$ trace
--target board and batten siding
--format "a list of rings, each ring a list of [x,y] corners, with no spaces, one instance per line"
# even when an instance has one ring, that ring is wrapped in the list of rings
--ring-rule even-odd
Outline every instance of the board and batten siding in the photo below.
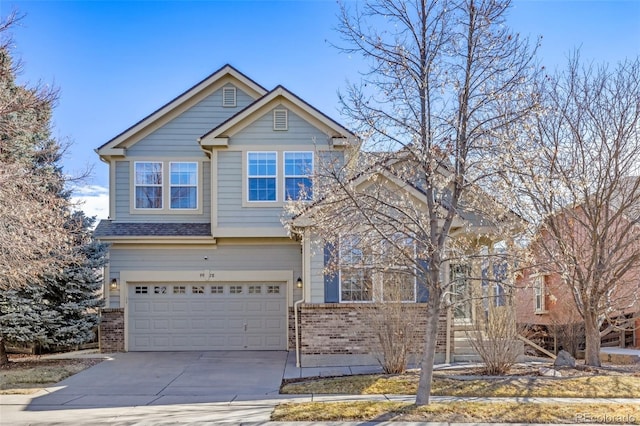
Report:
[[[254,271],[289,270],[293,272],[294,280],[302,274],[302,257],[300,243],[292,241],[285,243],[274,244],[236,245],[230,244],[220,245],[215,248],[157,248],[147,249],[143,248],[111,247],[110,254],[109,281],[113,278],[120,279],[120,271],[200,271],[207,270],[212,272],[221,271]],[[109,292],[109,307],[119,307],[119,292]],[[298,300],[301,296],[300,289],[294,289],[294,300]]]
[[[233,108],[222,107],[222,87],[215,92],[150,134],[143,138],[127,149],[127,157],[170,157],[174,158],[200,156],[205,157],[205,155],[201,150],[197,139],[226,120],[251,103],[254,99],[237,88],[237,106]]]
[[[131,189],[133,185],[130,174],[131,166],[130,161],[115,161],[115,168],[116,172],[115,177],[115,202],[116,220],[120,222],[160,222],[183,223],[187,222],[206,223],[210,222],[211,218],[211,170],[209,161],[200,162],[199,165],[201,175],[202,191],[202,199],[198,201],[202,203],[202,214],[182,214],[178,213],[156,214],[149,214],[139,213],[131,214]],[[164,200],[166,204],[169,200]]]

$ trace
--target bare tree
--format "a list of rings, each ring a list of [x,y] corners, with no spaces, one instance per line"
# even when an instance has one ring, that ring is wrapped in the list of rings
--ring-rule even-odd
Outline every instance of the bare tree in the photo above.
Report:
[[[71,206],[65,191],[65,180],[58,164],[62,148],[50,135],[50,125],[51,109],[57,98],[57,91],[41,84],[32,87],[17,84],[15,78],[18,68],[12,61],[8,31],[20,18],[14,13],[0,23],[0,291],[15,290],[32,285],[44,285],[38,280],[45,271],[56,273],[75,259],[72,251],[75,229],[70,220]],[[0,329],[0,366],[7,363],[3,330]]]
[[[356,232],[369,238],[368,247],[378,240],[398,248],[398,235],[413,242],[414,249],[398,262],[423,282],[429,294],[420,379],[416,402],[420,406],[429,402],[439,317],[449,295],[448,281],[443,279],[443,266],[449,262],[469,263],[478,246],[496,237],[466,233],[471,225],[504,230],[512,226],[507,209],[484,194],[482,188],[492,180],[499,169],[501,152],[510,148],[503,134],[510,125],[526,116],[536,105],[536,97],[531,94],[533,55],[527,40],[509,32],[504,26],[504,16],[511,2],[491,0],[379,0],[365,2],[361,9],[351,10],[343,4],[338,30],[347,45],[339,47],[345,53],[361,55],[371,65],[359,84],[351,85],[341,98],[344,112],[352,120],[363,142],[361,146],[353,147],[346,162],[330,161],[317,169],[314,194],[320,200],[312,210],[302,206],[295,214],[304,210],[315,232],[336,245],[340,243],[338,236]]]
[[[598,366],[601,337],[611,329],[601,330],[604,323],[617,327],[612,317],[638,309],[640,255],[640,177],[640,59],[628,60],[611,69],[605,66],[582,66],[575,54],[566,70],[548,78],[545,102],[546,110],[528,128],[528,139],[533,145],[528,158],[521,158],[517,166],[522,180],[525,205],[540,226],[533,246],[543,270],[558,274],[570,294],[583,321],[586,335],[585,364]]]

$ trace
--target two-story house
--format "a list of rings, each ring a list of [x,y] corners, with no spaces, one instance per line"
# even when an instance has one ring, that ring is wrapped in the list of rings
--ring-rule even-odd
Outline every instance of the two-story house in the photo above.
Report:
[[[318,159],[325,155],[346,156],[355,137],[353,133],[280,85],[269,91],[228,64],[97,149],[100,159],[109,165],[110,217],[98,224],[94,234],[99,240],[110,243],[109,262],[105,275],[106,306],[101,313],[100,338],[102,351],[273,350],[296,350],[303,365],[323,365],[372,362],[371,345],[376,336],[352,302],[340,279],[325,276],[326,257],[321,247],[313,247],[313,238],[301,239],[290,236],[281,221],[285,202],[313,195],[310,176]],[[454,324],[468,324],[476,314],[466,307],[442,316],[438,346],[438,360],[452,359]],[[458,279],[458,286],[471,295],[471,281],[459,276],[464,267],[445,271],[447,279]],[[425,305],[417,290],[412,292],[416,318],[424,317]],[[417,335],[425,323],[416,320]],[[421,346],[420,338],[416,340],[416,353]]]

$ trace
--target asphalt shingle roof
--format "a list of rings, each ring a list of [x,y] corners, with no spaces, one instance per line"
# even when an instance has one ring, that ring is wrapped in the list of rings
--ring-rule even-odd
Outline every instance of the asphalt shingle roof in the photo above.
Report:
[[[102,219],[94,231],[94,236],[98,238],[103,237],[130,236],[180,237],[202,237],[211,236],[211,223],[120,223]]]

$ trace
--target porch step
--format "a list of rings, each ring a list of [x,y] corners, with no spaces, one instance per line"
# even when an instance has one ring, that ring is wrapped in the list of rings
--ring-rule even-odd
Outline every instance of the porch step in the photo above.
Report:
[[[469,331],[461,330],[454,330],[452,362],[482,362],[481,358],[473,346],[472,339],[479,334],[478,332],[473,330]]]
[[[478,362],[482,362],[481,358],[477,353],[473,354],[460,354],[456,353],[452,355],[452,362],[458,363],[459,362],[474,362],[472,363]]]

